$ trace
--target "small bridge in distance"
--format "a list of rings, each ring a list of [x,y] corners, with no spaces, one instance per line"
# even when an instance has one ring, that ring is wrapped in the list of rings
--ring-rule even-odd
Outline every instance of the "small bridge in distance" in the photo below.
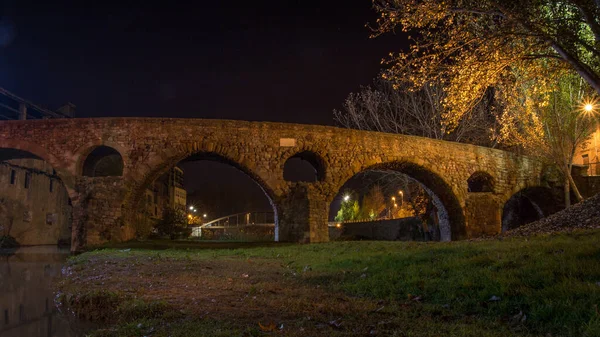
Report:
[[[243,228],[252,227],[266,227],[275,228],[275,212],[243,212],[229,215],[215,219],[198,226],[192,227],[192,237],[202,237],[202,229],[213,229],[227,231],[227,230],[238,231]]]

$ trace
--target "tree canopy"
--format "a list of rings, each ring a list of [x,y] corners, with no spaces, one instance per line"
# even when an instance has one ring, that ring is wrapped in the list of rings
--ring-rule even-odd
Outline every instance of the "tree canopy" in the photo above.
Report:
[[[410,50],[391,54],[387,61],[392,65],[383,76],[396,83],[408,82],[418,88],[435,80],[443,83],[446,94],[444,101],[444,120],[451,128],[457,125],[463,115],[473,109],[491,87],[510,92],[524,80],[536,79],[539,90],[548,91],[544,88],[554,76],[548,73],[570,69],[583,78],[596,93],[600,93],[600,0],[421,0],[373,0],[374,7],[379,15],[373,35],[391,32],[398,28],[413,35]]]

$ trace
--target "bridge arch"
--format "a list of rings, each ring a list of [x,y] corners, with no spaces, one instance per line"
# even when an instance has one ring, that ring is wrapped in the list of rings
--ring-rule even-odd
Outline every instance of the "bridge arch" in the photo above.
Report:
[[[339,191],[344,185],[348,181],[359,174],[369,171],[388,171],[400,173],[405,175],[421,184],[429,195],[433,198],[435,204],[436,197],[439,201],[438,205],[443,206],[443,210],[438,209],[438,215],[440,222],[440,227],[444,226],[444,221],[447,221],[446,226],[449,233],[441,233],[441,237],[443,241],[454,240],[459,240],[466,237],[466,233],[465,216],[460,201],[450,185],[438,174],[433,170],[421,165],[405,160],[400,160],[374,164],[348,174],[337,187],[336,191]]]
[[[539,220],[560,210],[562,206],[555,197],[551,189],[547,187],[539,186],[525,187],[512,195],[503,205],[501,219],[502,223],[501,232],[505,232],[535,221]]]
[[[245,163],[242,158],[233,156],[218,150],[200,149],[196,151],[190,151],[186,150],[180,151],[173,151],[176,153],[166,156],[162,156],[154,161],[154,165],[149,166],[147,170],[138,183],[134,183],[130,193],[125,199],[125,207],[128,207],[132,216],[137,216],[138,211],[142,208],[143,201],[146,188],[152,184],[157,179],[181,162],[190,161],[212,161],[231,166],[243,173],[259,186],[265,195],[272,207],[274,212],[275,234],[277,240],[279,230],[278,211],[275,201],[277,197],[273,188],[257,173],[255,168]],[[132,217],[129,221],[136,221]]]
[[[494,188],[495,182],[494,178],[488,173],[483,171],[476,171],[469,177],[467,181],[468,187],[468,193],[477,193],[494,192]]]
[[[43,147],[37,144],[30,142],[22,140],[4,139],[0,138],[0,149],[4,149],[6,151],[11,150],[17,150],[25,152],[30,154],[43,160],[47,162],[51,165],[57,170],[63,168],[60,162],[47,150]]]
[[[326,167],[325,162],[319,154],[313,151],[307,150],[301,150],[291,155],[285,160],[283,168],[283,177],[285,181],[300,182],[312,182],[323,181],[326,177]]]
[[[124,155],[125,151],[122,147],[117,144],[102,142],[93,142],[81,147],[77,152],[76,167],[76,171],[78,175],[92,177],[120,176],[124,176],[127,174],[126,169],[126,159]]]

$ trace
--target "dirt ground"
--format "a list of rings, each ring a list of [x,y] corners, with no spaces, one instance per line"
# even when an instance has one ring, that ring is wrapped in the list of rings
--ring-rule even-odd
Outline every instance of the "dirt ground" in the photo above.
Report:
[[[388,311],[384,302],[350,297],[340,293],[331,293],[319,285],[311,285],[300,281],[299,272],[271,260],[223,258],[216,260],[184,260],[151,256],[132,256],[130,257],[92,258],[87,263],[89,267],[71,266],[65,271],[69,278],[61,282],[62,292],[89,292],[111,291],[146,302],[162,301],[189,318],[229,322],[241,330],[277,331],[286,335],[324,335],[340,333],[344,335],[377,335],[377,326],[391,323],[385,321]]]

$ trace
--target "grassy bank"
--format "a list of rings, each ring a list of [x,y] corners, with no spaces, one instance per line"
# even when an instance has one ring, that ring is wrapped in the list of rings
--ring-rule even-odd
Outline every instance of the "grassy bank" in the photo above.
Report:
[[[266,335],[307,336],[504,336],[600,336],[600,230],[563,235],[474,242],[429,243],[379,242],[337,242],[325,244],[255,247],[236,249],[196,249],[192,248],[160,250],[160,243],[147,244],[155,249],[124,249],[128,245],[85,253],[70,260],[67,277],[60,282],[61,300],[81,317],[99,322],[103,328],[92,332],[93,336],[255,336]]]

